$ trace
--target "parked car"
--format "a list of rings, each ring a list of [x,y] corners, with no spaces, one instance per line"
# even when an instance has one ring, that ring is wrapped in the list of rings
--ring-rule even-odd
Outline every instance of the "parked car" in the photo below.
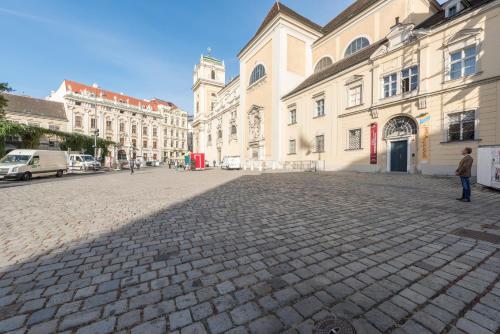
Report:
[[[95,159],[92,155],[84,154],[80,154],[70,153],[68,163],[70,171],[71,170],[79,170],[83,171],[90,170],[99,170],[101,167],[101,163]]]
[[[221,163],[221,168],[230,170],[231,169],[238,169],[238,170],[242,168],[241,162],[241,158],[238,156],[227,156],[225,157],[224,157],[222,162]]]
[[[11,179],[17,179],[27,181],[33,177],[52,175],[59,177],[63,176],[64,172],[67,172],[68,167],[67,162],[67,153],[63,151],[18,149],[10,152],[0,160],[0,178]]]

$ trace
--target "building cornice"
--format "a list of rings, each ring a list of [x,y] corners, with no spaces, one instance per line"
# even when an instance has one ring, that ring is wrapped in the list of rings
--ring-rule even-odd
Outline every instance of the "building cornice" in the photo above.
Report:
[[[164,111],[160,110],[157,112],[146,110],[129,104],[111,101],[106,99],[102,99],[94,97],[86,96],[79,94],[75,94],[71,92],[66,92],[63,97],[64,99],[71,100],[76,100],[84,102],[98,105],[102,105],[117,109],[126,110],[130,112],[137,113],[153,117],[161,118],[165,117],[163,113],[167,113],[171,114],[180,112],[176,109],[166,110]],[[177,115],[181,117],[188,115],[185,112],[181,110],[181,113],[185,113],[182,115]]]
[[[461,90],[471,88],[476,86],[488,84],[500,81],[500,76],[495,76],[493,77],[487,78],[462,84],[431,92],[417,94],[408,98],[400,99],[380,104],[373,104],[369,107],[347,113],[343,113],[337,116],[339,118],[343,118],[363,113],[369,112],[374,109],[382,109],[387,108],[405,103],[409,103],[423,98],[426,98],[441,94],[452,92],[457,90]]]
[[[221,88],[225,87],[226,86],[222,83],[218,82],[214,80],[201,79],[197,79],[197,81],[193,84],[192,89],[193,91],[197,89],[202,83]]]

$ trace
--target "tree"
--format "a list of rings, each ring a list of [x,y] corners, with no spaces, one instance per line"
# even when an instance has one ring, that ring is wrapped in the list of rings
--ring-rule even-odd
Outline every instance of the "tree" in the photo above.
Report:
[[[0,119],[4,118],[5,116],[5,111],[4,109],[7,105],[7,99],[1,93],[13,91],[12,90],[8,85],[7,83],[0,83]]]

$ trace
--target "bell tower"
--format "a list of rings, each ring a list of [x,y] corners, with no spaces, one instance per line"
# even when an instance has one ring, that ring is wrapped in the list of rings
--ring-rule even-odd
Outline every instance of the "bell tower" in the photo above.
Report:
[[[217,99],[218,93],[225,85],[225,67],[224,62],[215,58],[211,54],[211,49],[208,47],[208,55],[200,55],[200,60],[198,64],[194,66],[192,92],[193,90],[193,108],[194,112],[193,129],[194,136],[193,143],[195,152],[206,152],[205,123],[208,116],[214,109]]]

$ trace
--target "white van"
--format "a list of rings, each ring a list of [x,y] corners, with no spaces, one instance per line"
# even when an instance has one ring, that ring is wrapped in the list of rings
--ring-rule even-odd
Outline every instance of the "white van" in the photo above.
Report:
[[[33,177],[52,175],[60,177],[67,171],[67,155],[65,151],[17,149],[9,153],[0,160],[0,178],[25,180],[26,181]]]
[[[68,165],[69,169],[72,170],[78,170],[82,171],[91,170],[99,170],[101,167],[101,163],[95,160],[95,159],[92,155],[86,154],[75,153],[71,153],[69,156]]]
[[[241,158],[238,156],[228,156],[224,157],[222,162],[221,164],[221,168],[224,169],[238,169],[238,170],[242,168],[241,163]]]

